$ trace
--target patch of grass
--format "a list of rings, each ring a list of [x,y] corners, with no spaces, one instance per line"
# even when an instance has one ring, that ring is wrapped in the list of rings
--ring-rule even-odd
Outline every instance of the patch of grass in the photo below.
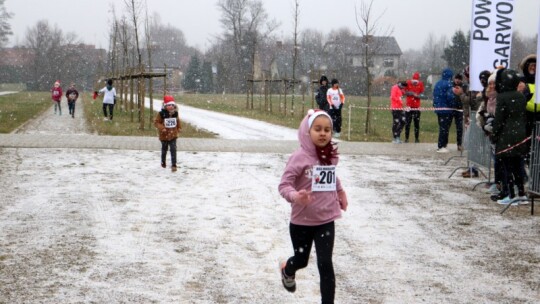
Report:
[[[49,92],[22,92],[14,94],[0,95],[0,133],[10,133],[21,126],[29,120],[39,115],[52,106],[52,103]]]
[[[150,123],[150,111],[148,108],[144,115],[144,125],[142,131],[138,116],[138,110],[133,111],[122,109],[118,102],[114,109],[114,116],[112,121],[104,121],[102,106],[102,100],[99,96],[95,101],[90,94],[84,94],[83,98],[83,102],[85,114],[85,118],[91,131],[102,135],[125,136],[157,136],[156,129],[153,124],[153,120],[158,112],[151,113],[152,123]],[[181,122],[182,126],[181,138],[214,138],[215,134],[197,128],[185,122]]]
[[[301,96],[295,96],[295,104],[294,111],[291,111],[292,96],[287,96],[287,110],[285,116],[284,98],[278,95],[274,95],[265,102],[264,96],[254,95],[253,102],[253,109],[248,109],[246,105],[248,100],[246,95],[196,94],[175,95],[177,102],[191,106],[264,121],[296,129],[308,109],[313,108],[313,104],[307,95],[303,101]],[[392,116],[390,110],[372,110],[370,135],[365,135],[365,129],[367,97],[346,96],[346,103],[342,113],[343,118],[341,139],[347,139],[350,125],[350,141],[379,142],[388,142],[392,140]],[[437,142],[438,134],[437,115],[432,111],[423,111],[421,115],[420,128],[420,142]],[[372,97],[372,107],[390,107],[389,97]],[[456,143],[455,123],[451,125],[449,143]],[[422,107],[432,107],[432,100],[422,101]],[[410,139],[414,140],[414,126],[411,127]],[[403,140],[405,130],[401,133]],[[349,105],[353,106],[349,112]]]

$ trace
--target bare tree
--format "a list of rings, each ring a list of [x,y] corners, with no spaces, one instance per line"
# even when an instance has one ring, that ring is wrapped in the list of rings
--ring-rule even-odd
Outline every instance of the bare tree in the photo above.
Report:
[[[295,99],[296,83],[296,72],[298,60],[298,48],[299,50],[298,41],[298,30],[300,10],[299,9],[299,0],[294,0],[293,19],[293,25],[294,29],[293,34],[293,47],[292,70],[292,89],[291,112],[294,113],[295,107],[295,102],[294,104]]]
[[[431,32],[427,38],[423,46],[421,51],[424,63],[427,64],[426,69],[430,74],[432,74],[442,70],[445,66],[445,62],[442,58],[444,51],[448,44],[447,37],[443,36],[437,41],[435,37]]]
[[[135,37],[134,36],[136,46],[138,65],[139,69],[142,65],[142,56],[140,47],[139,42],[139,34],[138,30],[139,22],[139,16],[141,12],[142,6],[142,2],[141,2],[137,0],[124,0],[125,5],[128,10],[131,19]]]
[[[374,0],[372,0],[368,3],[363,0],[361,1],[360,10],[355,5],[355,14],[357,27],[360,32],[363,44],[362,52],[363,60],[363,66],[365,70],[367,90],[367,106],[365,128],[365,134],[369,134],[371,129],[370,127],[371,113],[371,87],[372,83],[370,67],[373,55],[377,53],[381,46],[373,42],[373,37],[377,36],[381,31],[381,27],[379,23],[386,10],[377,17],[373,17],[373,6]],[[382,36],[390,36],[392,31],[389,27],[382,34]]]
[[[145,28],[146,46],[148,61],[148,66],[150,71],[152,71],[152,38],[151,31],[149,23],[148,12],[148,8],[146,5],[145,9],[146,13],[145,20]],[[153,117],[152,118],[153,108],[153,100],[152,96],[153,84],[153,79],[151,76],[149,79],[149,89],[150,105],[149,126],[151,126]],[[143,113],[141,121],[141,130],[144,129],[144,115]],[[142,109],[144,113],[144,101]]]
[[[33,27],[28,29],[26,35],[26,46],[34,51],[35,58],[31,68],[32,81],[30,85],[33,89],[44,90],[48,89],[53,81],[76,76],[70,71],[75,70],[70,65],[81,59],[76,56],[71,56],[75,50],[72,46],[78,42],[76,34],[71,33],[66,35],[56,26],[52,28],[46,20],[41,20]]]
[[[246,85],[248,77],[254,78],[254,63],[259,41],[269,35],[276,28],[278,24],[272,20],[268,21],[268,15],[263,5],[263,2],[259,0],[219,0],[217,5],[222,13],[221,22],[225,31],[225,35],[220,42],[222,49],[222,53],[221,57],[225,59],[224,63],[230,66],[230,73],[229,78],[233,84],[232,87],[242,90]]]

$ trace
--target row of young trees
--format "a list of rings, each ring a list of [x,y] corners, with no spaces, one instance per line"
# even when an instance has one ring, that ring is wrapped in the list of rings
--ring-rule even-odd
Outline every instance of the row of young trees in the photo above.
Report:
[[[67,33],[43,20],[28,29],[22,46],[35,51],[34,62],[28,68],[4,67],[0,74],[1,80],[7,82],[17,79],[24,79],[32,89],[49,89],[51,79],[74,79],[88,86],[96,73],[111,75],[142,66],[147,70],[164,66],[180,69],[183,73],[182,89],[200,92],[246,92],[248,80],[254,78],[256,74],[266,73],[270,77],[300,79],[320,73],[330,74],[350,83],[350,87],[359,92],[347,91],[358,94],[369,95],[370,72],[368,63],[364,65],[364,69],[352,68],[346,54],[352,50],[342,50],[330,46],[344,44],[358,36],[391,35],[391,31],[371,20],[380,20],[370,12],[375,1],[363,2],[356,12],[357,29],[336,29],[327,34],[318,30],[310,29],[299,32],[297,26],[303,22],[299,0],[293,0],[294,7],[290,14],[295,26],[293,31],[284,37],[278,37],[274,32],[280,25],[269,17],[261,0],[217,0],[216,4],[221,12],[222,33],[213,38],[210,46],[204,53],[187,44],[182,30],[171,25],[164,25],[156,13],[149,15],[144,0],[123,0],[124,4],[120,13],[113,6],[108,55],[105,63],[90,61],[74,46],[82,42],[74,33]],[[456,71],[461,71],[468,61],[468,34],[458,30],[451,38],[430,35],[419,49],[404,51],[399,68],[390,76],[407,77],[415,71],[420,71],[422,75],[437,74],[448,65]],[[525,37],[516,31],[513,36],[512,61],[516,66],[520,59],[535,49],[535,37]],[[5,0],[0,0],[0,45],[5,45],[11,32],[9,20],[12,16],[4,7]],[[269,67],[273,55],[280,68],[278,75]]]

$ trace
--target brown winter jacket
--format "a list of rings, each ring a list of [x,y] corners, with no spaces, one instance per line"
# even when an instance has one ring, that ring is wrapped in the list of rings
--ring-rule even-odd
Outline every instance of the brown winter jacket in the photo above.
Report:
[[[169,141],[178,138],[181,129],[181,125],[177,110],[170,114],[166,109],[162,109],[156,116],[154,120],[154,126],[157,128],[160,141]],[[176,127],[171,127],[167,128],[165,125],[165,119],[176,119]]]

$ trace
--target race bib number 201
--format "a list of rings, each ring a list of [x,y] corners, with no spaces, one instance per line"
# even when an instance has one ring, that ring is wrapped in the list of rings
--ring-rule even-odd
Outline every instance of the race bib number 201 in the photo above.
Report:
[[[316,192],[325,191],[336,191],[336,166],[317,166],[319,165],[313,167],[312,174],[312,191]]]

